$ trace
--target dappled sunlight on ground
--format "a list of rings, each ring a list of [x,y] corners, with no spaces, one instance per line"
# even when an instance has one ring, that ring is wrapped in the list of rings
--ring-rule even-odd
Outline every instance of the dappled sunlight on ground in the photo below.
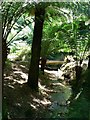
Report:
[[[64,77],[62,77],[63,72],[59,69],[58,70],[58,71],[53,70],[53,71],[48,70],[44,70],[46,74],[47,72],[48,74],[50,78],[50,79],[54,80],[55,79],[62,79],[63,81]]]
[[[53,86],[61,86],[66,88],[66,86],[61,83],[52,83]]]
[[[45,98],[42,100],[34,98],[33,101],[40,104],[46,105],[51,104],[51,102]]]
[[[15,64],[12,64],[12,71],[7,71],[9,73],[10,72],[10,75],[8,76],[4,74],[5,78],[6,83],[7,81],[7,85],[10,83],[12,83],[13,86],[16,82],[17,83],[22,84],[27,82],[28,77],[28,73],[24,73],[22,69],[17,66],[19,65]],[[24,71],[25,71],[25,70],[24,69]]]
[[[28,76],[28,74],[24,73],[21,71],[15,71],[14,74],[17,74],[15,75],[20,74],[22,74],[19,76],[23,77],[21,78],[25,80],[23,80],[17,81],[21,84],[22,84],[26,82],[27,82]]]
[[[12,69],[11,71],[5,71],[4,78],[4,87],[3,91],[4,99],[5,103],[8,108],[8,118],[16,118],[37,117],[49,117],[49,118],[53,117],[54,113],[52,112],[55,112],[55,115],[59,114],[59,117],[63,115],[65,114],[63,113],[67,113],[67,108],[66,110],[67,104],[66,106],[66,101],[69,97],[70,95],[70,91],[68,87],[58,80],[56,75],[58,74],[57,71],[49,71],[45,70],[45,75],[43,75],[40,73],[38,85],[39,85],[39,92],[32,91],[28,85],[27,84],[28,72],[28,68],[24,67],[25,66],[20,64],[14,63],[12,63]],[[8,74],[6,73],[8,72]],[[61,114],[62,113],[64,114]]]
[[[40,84],[40,81],[39,84],[39,89],[41,89],[41,91],[52,92],[54,91],[50,89],[45,87],[45,84],[44,86]]]

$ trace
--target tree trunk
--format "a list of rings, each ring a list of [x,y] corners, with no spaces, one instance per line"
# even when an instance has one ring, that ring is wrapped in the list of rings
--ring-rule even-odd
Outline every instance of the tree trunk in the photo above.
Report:
[[[4,70],[5,66],[5,62],[7,58],[7,47],[6,40],[3,40],[2,43],[2,70]]]
[[[44,74],[44,70],[46,63],[46,59],[47,61],[46,57],[42,57],[41,60],[41,69],[43,76]]]
[[[39,4],[36,5],[35,14],[35,23],[33,37],[32,47],[32,51],[31,55],[32,53],[30,66],[29,70],[28,79],[28,84],[32,89],[37,90],[38,90],[38,83],[39,69],[39,61],[40,57],[41,45],[42,34],[44,19],[45,14],[45,10],[44,6],[43,6]]]
[[[89,58],[88,63],[88,69],[90,69],[90,55],[87,57]]]

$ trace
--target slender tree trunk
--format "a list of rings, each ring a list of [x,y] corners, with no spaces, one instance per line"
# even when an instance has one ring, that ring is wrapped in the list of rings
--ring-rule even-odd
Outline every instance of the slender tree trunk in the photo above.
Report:
[[[7,58],[7,47],[6,40],[3,40],[2,43],[2,70],[4,70],[5,66],[5,62]]]
[[[90,69],[90,55],[87,57],[89,58],[88,63],[88,69]]]
[[[42,57],[41,62],[41,70],[44,76],[44,71],[46,63],[46,57]]]
[[[38,83],[39,69],[39,61],[40,57],[41,45],[42,34],[43,26],[44,21],[45,9],[42,5],[38,4],[36,5],[35,14],[35,23],[33,36],[32,49],[32,53],[30,66],[28,78],[28,83],[31,88],[35,90],[38,90]]]

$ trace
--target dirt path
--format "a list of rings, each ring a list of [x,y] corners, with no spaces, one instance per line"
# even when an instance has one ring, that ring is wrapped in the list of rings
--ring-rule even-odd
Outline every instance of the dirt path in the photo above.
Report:
[[[4,101],[6,112],[6,113],[8,116],[8,118],[32,118],[32,119],[36,118],[40,118],[44,117],[49,118],[57,118],[64,117],[65,115],[68,111],[66,103],[66,101],[69,97],[71,93],[71,91],[69,87],[65,85],[59,80],[57,78],[57,71],[51,71],[45,70],[45,75],[40,74],[39,81],[39,92],[37,92],[37,93],[31,90],[27,84],[28,73],[28,69],[25,65],[18,63],[12,63],[12,68],[9,70],[5,71],[5,75],[3,91]]]

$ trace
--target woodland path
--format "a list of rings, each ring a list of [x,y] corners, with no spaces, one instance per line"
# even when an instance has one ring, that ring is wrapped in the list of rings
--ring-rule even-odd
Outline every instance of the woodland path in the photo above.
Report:
[[[59,79],[57,77],[57,71],[53,71],[45,70],[45,74],[43,76],[40,72],[39,83],[39,92],[35,92],[31,90],[27,84],[28,73],[28,69],[26,65],[18,62],[14,62],[11,64],[11,68],[9,68],[5,70],[4,79],[4,83],[3,92],[5,108],[3,109],[6,109],[7,107],[6,114],[8,114],[8,118],[33,118],[31,119],[39,118],[43,118],[41,117],[48,118],[56,118],[65,117],[68,111],[67,107],[66,102],[70,96],[71,92],[71,91],[70,87],[65,84]]]

